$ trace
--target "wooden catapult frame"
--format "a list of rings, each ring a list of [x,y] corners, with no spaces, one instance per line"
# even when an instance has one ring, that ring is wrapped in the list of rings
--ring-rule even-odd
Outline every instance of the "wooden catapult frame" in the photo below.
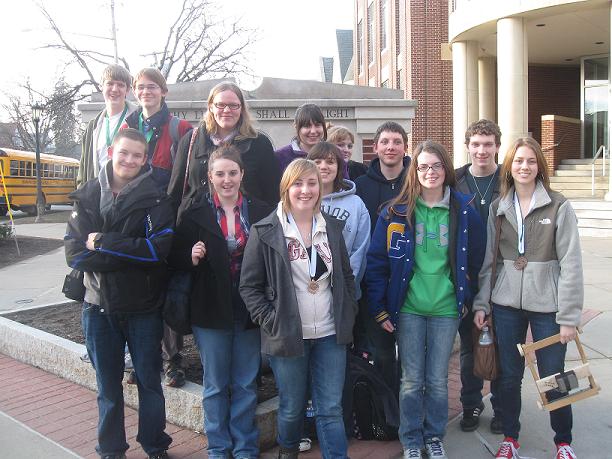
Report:
[[[540,398],[537,403],[540,408],[548,411],[552,411],[587,398],[598,394],[600,388],[596,383],[591,373],[588,361],[578,335],[582,330],[578,329],[575,339],[576,346],[581,358],[582,364],[570,370],[566,370],[563,374],[559,373],[542,378],[540,378],[536,364],[535,351],[552,345],[560,342],[560,333],[530,344],[517,344],[520,355],[524,356],[531,373],[535,381]],[[567,391],[577,388],[577,381],[581,379],[588,379],[590,386],[552,401],[548,401],[546,392],[553,389],[560,389],[559,384],[564,385],[568,377],[576,383],[576,387],[570,387]],[[564,379],[565,376],[565,381],[559,382],[559,378]]]

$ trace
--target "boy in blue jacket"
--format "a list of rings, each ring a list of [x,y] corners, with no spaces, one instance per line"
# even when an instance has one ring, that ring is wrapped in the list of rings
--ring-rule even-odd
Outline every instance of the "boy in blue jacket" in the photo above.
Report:
[[[165,259],[170,250],[173,233],[173,214],[170,202],[154,181],[147,161],[146,140],[136,129],[126,129],[118,132],[113,142],[112,158],[95,178],[70,195],[75,202],[65,237],[66,260],[69,266],[84,273],[85,292],[82,316],[82,321],[88,354],[96,371],[99,415],[97,451],[101,457],[124,458],[128,445],[125,434],[123,393],[124,347],[127,341],[136,374],[139,402],[139,423],[137,440],[151,459],[168,458],[166,451],[173,440],[165,432],[165,401],[161,384],[161,341],[163,333],[161,313],[165,283]]]

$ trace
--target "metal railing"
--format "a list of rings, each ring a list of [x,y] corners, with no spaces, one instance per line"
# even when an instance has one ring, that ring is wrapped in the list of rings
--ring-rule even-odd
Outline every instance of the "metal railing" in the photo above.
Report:
[[[595,167],[597,159],[601,156],[602,158],[602,176],[606,177],[606,155],[608,155],[608,160],[610,161],[609,153],[605,146],[606,145],[601,145],[598,150],[591,163],[591,174],[592,196],[596,195],[595,194]]]

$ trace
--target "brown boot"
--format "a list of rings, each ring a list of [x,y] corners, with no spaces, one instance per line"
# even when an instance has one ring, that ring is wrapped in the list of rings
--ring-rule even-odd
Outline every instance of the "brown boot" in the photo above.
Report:
[[[288,450],[281,447],[279,447],[278,459],[297,459],[299,451],[297,449],[295,450]]]

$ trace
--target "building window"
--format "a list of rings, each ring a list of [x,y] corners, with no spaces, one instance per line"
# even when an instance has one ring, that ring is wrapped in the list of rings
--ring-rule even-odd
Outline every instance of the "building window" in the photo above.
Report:
[[[401,52],[401,41],[400,18],[400,0],[395,0],[395,9],[394,13],[395,23],[395,31],[396,51],[396,55],[399,56]]]
[[[368,50],[367,48],[368,59],[368,63],[372,63],[374,60],[374,21],[373,23],[374,15],[374,3],[371,3],[368,7],[367,16]]]
[[[361,74],[363,67],[363,45],[364,47],[363,38],[363,21],[359,21],[357,28],[357,66],[358,74]]]
[[[387,48],[387,35],[388,25],[387,20],[388,22],[387,11],[387,0],[380,0],[379,8],[380,24],[380,43],[381,51]]]

